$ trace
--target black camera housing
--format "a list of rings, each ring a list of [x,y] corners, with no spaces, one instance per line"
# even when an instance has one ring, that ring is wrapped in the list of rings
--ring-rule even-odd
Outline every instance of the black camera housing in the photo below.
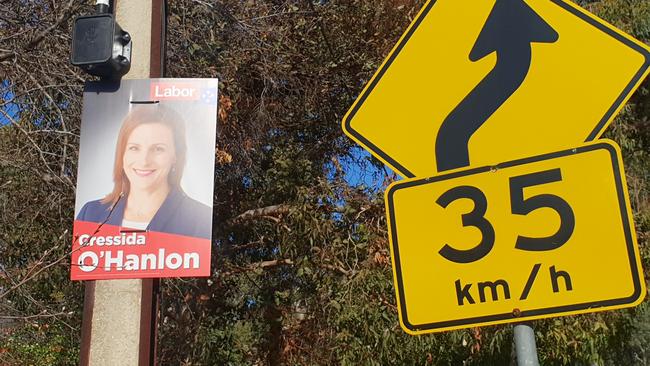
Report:
[[[131,63],[131,49],[132,43],[130,35],[122,29],[115,21],[113,14],[108,13],[76,17],[74,22],[71,60],[72,64],[81,68],[88,73],[106,79],[118,80],[129,71]]]

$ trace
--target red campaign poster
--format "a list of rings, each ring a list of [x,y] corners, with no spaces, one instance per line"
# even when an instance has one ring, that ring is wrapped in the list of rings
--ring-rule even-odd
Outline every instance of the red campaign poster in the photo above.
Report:
[[[218,91],[218,81],[214,79],[149,79],[145,80],[123,80],[119,83],[89,83],[84,90],[71,266],[71,280],[81,280],[174,277],[210,277],[214,168]]]

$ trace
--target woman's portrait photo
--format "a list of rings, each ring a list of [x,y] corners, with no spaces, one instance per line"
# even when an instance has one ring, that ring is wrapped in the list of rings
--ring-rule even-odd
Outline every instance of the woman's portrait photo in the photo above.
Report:
[[[76,220],[120,227],[125,230],[151,231],[207,239],[211,239],[212,227],[213,174],[216,125],[216,86],[211,87],[215,80],[182,81],[174,90],[184,87],[188,90],[176,99],[173,92],[155,101],[157,94],[168,85],[173,85],[173,79],[166,79],[164,83],[153,80],[124,80],[116,92],[106,93],[87,92],[84,106],[77,191]],[[113,103],[106,103],[107,98],[115,99]],[[196,94],[197,98],[186,98],[190,94]],[[101,99],[102,103],[93,103],[93,99]]]

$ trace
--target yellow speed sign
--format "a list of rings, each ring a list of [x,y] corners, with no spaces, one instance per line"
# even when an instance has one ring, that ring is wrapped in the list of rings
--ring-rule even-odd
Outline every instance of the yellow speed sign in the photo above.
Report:
[[[462,170],[425,179],[412,179],[392,184],[386,192],[386,199],[394,274],[401,325],[407,333],[416,334],[474,326],[510,322],[634,306],[643,300],[645,289],[619,149],[612,141],[602,140],[573,149],[491,166]]]

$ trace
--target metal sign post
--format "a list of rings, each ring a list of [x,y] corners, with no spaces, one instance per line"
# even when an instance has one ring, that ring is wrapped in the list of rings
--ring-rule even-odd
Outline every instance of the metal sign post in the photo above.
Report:
[[[529,324],[523,323],[514,326],[514,340],[516,351],[517,366],[539,366],[539,363],[537,354],[534,330]]]

